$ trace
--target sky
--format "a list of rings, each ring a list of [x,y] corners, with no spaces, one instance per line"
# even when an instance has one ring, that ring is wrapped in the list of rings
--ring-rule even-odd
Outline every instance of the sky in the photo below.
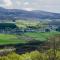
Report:
[[[41,10],[51,12],[60,13],[60,0],[0,0],[0,7],[2,7],[10,9],[21,9],[29,11],[36,10]]]

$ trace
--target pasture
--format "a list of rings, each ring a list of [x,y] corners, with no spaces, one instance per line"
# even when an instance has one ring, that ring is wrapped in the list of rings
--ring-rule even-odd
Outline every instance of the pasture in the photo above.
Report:
[[[28,41],[30,41],[30,40],[28,40],[29,38],[33,38],[34,40],[38,40],[38,41],[47,41],[50,36],[54,36],[55,34],[60,34],[60,32],[44,32],[43,34],[42,32],[27,32],[21,35],[16,35],[16,34],[0,34],[0,46],[1,44],[18,44],[18,43],[27,43]],[[31,40],[32,40],[32,39]]]

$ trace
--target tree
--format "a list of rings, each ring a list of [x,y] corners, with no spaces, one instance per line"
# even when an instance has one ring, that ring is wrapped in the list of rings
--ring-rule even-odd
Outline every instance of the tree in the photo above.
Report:
[[[52,55],[50,59],[51,60],[56,60],[56,54],[58,53],[56,53],[60,46],[59,42],[60,44],[60,34],[55,34],[55,35],[50,37],[49,40],[48,39],[50,49],[52,49]]]

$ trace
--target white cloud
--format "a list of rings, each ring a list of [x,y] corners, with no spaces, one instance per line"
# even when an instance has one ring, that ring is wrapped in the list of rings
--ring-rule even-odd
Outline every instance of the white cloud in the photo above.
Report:
[[[21,2],[18,0],[16,2],[17,5],[21,5]]]
[[[24,2],[24,5],[29,5],[29,2]]]
[[[25,9],[25,10],[29,10],[30,12],[31,10],[36,9],[36,10],[45,10],[45,11],[50,11],[50,12],[60,12],[60,0],[2,0],[0,1],[0,6],[5,7],[5,8],[19,8],[19,9]],[[1,1],[3,1],[1,2]],[[3,2],[3,3],[2,2]]]
[[[13,4],[11,0],[4,0],[4,4],[5,6],[10,8],[13,7]]]

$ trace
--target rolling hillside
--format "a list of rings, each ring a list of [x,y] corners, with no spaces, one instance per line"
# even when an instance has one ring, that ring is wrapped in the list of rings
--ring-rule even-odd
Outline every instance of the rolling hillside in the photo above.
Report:
[[[38,10],[28,11],[16,9],[7,9],[0,7],[0,20],[12,20],[23,19],[27,20],[25,19],[29,20],[27,19],[60,19],[60,13],[55,13],[42,11]]]

